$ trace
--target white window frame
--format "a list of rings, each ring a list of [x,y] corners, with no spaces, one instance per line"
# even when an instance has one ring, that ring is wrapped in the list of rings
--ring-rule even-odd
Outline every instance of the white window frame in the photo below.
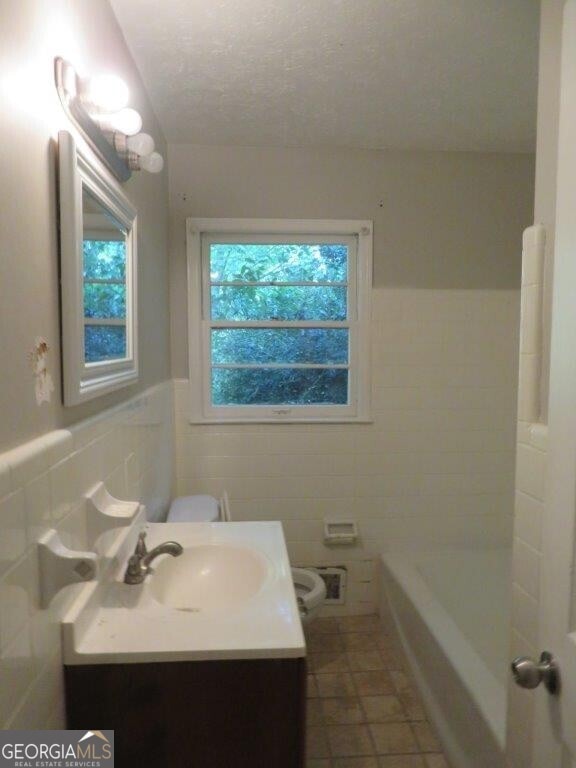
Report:
[[[73,406],[136,383],[139,377],[138,353],[137,286],[137,211],[128,199],[123,190],[92,154],[77,147],[72,135],[66,131],[60,131],[59,136],[60,247],[61,283],[61,313],[63,360],[63,401],[65,406]],[[83,189],[93,196],[126,233],[126,318],[120,322],[112,319],[87,319],[84,315],[83,243],[85,226],[91,227],[90,220],[84,221],[82,202]],[[84,344],[85,325],[126,325],[126,357],[90,363],[86,363]]]
[[[358,422],[370,422],[370,330],[372,274],[372,222],[368,220],[223,219],[210,218],[187,218],[188,322],[190,396],[190,423],[199,423]],[[209,296],[209,279],[207,259],[203,257],[203,241],[210,235],[264,235],[290,237],[336,236],[355,239],[356,246],[349,262],[348,292],[350,353],[349,358],[349,403],[345,405],[319,405],[213,406],[211,400],[211,366],[210,329],[220,324],[208,318]],[[298,327],[340,327],[338,323],[311,321],[307,323],[297,323]],[[255,327],[275,327],[274,321],[258,321],[246,324]],[[290,323],[282,323],[278,326],[285,327]],[[223,322],[224,328],[230,324]]]

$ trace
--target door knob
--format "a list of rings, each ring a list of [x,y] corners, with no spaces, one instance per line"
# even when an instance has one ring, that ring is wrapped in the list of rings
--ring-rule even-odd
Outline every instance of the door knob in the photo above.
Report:
[[[524,656],[515,658],[511,664],[512,673],[516,684],[524,688],[535,689],[542,681],[550,694],[554,694],[558,693],[560,681],[558,668],[554,659],[551,654],[547,652],[543,652],[538,663],[529,657]]]

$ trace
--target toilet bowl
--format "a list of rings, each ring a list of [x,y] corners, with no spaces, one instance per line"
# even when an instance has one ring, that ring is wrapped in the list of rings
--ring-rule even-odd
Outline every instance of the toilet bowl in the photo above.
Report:
[[[224,493],[220,501],[210,496],[202,495],[175,498],[171,504],[167,518],[167,522],[215,522],[224,520],[231,521],[227,495]],[[315,572],[308,569],[292,567],[292,573],[294,586],[302,624],[307,625],[313,621],[320,611],[326,597],[326,587],[322,578]]]
[[[292,567],[292,574],[301,620],[303,625],[309,624],[317,617],[326,598],[326,588],[324,580],[315,572],[308,569]]]

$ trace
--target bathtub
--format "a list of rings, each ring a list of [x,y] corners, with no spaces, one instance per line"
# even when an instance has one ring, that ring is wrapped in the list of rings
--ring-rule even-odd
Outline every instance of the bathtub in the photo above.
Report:
[[[509,639],[510,550],[492,550],[389,554],[382,555],[384,584],[382,614],[391,621],[408,658],[430,717],[436,727],[453,768],[505,768],[506,689],[508,669]]]

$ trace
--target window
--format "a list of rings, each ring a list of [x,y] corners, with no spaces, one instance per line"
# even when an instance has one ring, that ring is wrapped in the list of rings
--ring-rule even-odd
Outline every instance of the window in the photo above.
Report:
[[[188,237],[190,288],[190,374],[193,397],[192,421],[269,421],[366,420],[368,405],[368,330],[371,271],[371,222],[307,221],[189,220]]]

